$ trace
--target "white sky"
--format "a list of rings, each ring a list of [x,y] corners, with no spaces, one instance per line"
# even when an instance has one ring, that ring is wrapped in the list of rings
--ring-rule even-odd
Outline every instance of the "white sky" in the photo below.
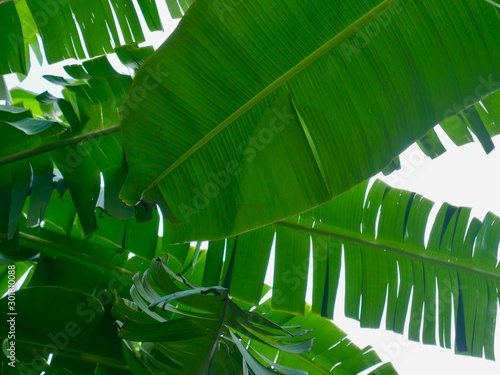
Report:
[[[473,207],[473,213],[481,219],[488,210],[500,215],[500,178],[497,169],[500,164],[500,137],[494,139],[496,148],[490,155],[486,156],[478,142],[458,148],[445,136],[441,138],[448,152],[433,161],[424,156],[415,144],[401,155],[402,169],[388,177],[377,176],[393,186],[417,192],[436,202],[448,202],[455,205]],[[403,336],[382,330],[360,329],[359,322],[343,317],[343,286],[341,284],[336,306],[334,322],[349,334],[350,339],[360,347],[372,345],[383,359],[391,361],[401,375],[463,374],[475,373],[488,375],[500,373],[500,363],[480,359],[454,355],[452,351],[433,346],[426,346],[406,340]],[[62,65],[68,65],[69,61],[40,68],[34,60],[30,76],[22,83],[22,87],[38,93],[48,90],[55,95],[60,95],[60,88],[49,83],[40,77],[44,74],[66,75],[62,69]],[[177,22],[169,19],[165,3],[159,1],[163,24],[168,28],[165,33],[148,33],[147,38],[148,42],[157,48],[176,26]],[[500,329],[497,329],[496,342],[497,342],[496,357],[500,359]],[[10,88],[18,82],[14,74],[6,77]],[[267,280],[272,280],[272,274],[269,274]],[[111,57],[112,63],[117,60]]]

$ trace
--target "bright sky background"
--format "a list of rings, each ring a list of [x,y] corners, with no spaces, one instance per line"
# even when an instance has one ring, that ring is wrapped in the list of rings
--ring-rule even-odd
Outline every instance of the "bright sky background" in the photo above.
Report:
[[[486,155],[478,142],[458,148],[444,135],[441,140],[449,151],[432,162],[414,145],[401,155],[402,169],[388,177],[377,176],[393,186],[417,192],[436,202],[448,202],[455,205],[473,207],[473,214],[481,219],[488,210],[500,216],[500,175],[497,171],[500,164],[500,137],[494,139],[496,148],[490,155]],[[454,355],[452,351],[433,346],[426,346],[409,341],[402,336],[382,330],[359,329],[359,322],[343,317],[343,283],[341,282],[335,313],[334,322],[349,334],[350,339],[360,347],[372,345],[384,360],[391,361],[401,375],[468,374],[474,373],[485,375],[500,373],[500,363],[480,359]],[[66,75],[62,69],[62,65],[68,65],[72,61],[66,61],[49,67],[45,62],[43,69],[34,62],[29,77],[20,85],[24,88],[39,93],[48,90],[55,95],[60,95],[60,88],[49,83],[42,78],[42,74]],[[157,48],[176,26],[177,22],[169,19],[165,3],[159,1],[163,23],[168,29],[163,33],[151,33],[147,35],[148,44]],[[19,84],[15,75],[6,76],[9,87]],[[500,359],[500,329],[497,329],[496,342],[497,342],[496,357]],[[440,135],[444,132],[438,128],[437,130]],[[272,275],[268,274],[268,280],[272,280]],[[109,60],[116,62],[112,55]]]

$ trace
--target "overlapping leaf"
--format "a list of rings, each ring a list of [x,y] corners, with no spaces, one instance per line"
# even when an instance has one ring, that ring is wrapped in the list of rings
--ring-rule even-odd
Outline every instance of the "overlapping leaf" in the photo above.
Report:
[[[144,42],[144,31],[146,27],[151,31],[164,30],[155,0],[138,0],[138,9],[132,0],[91,0],[84,2],[76,0],[63,1],[53,0],[11,0],[0,2],[0,75],[14,72],[27,74],[30,66],[29,49],[33,50],[40,61],[42,57],[37,35],[40,39],[48,62],[52,63],[71,58],[84,59],[114,52],[114,48],[123,44]],[[180,18],[191,4],[192,0],[174,1],[168,0],[167,4],[172,18]],[[145,21],[145,25],[140,22],[141,16]]]
[[[8,240],[14,237],[18,219],[27,196],[31,196],[27,225],[35,226],[42,222],[55,183],[54,166],[58,169],[57,175],[62,175],[74,202],[85,233],[89,234],[96,230],[95,210],[101,189],[101,178],[106,186],[101,206],[112,216],[122,219],[134,217],[134,208],[126,207],[118,198],[118,192],[124,182],[127,166],[120,137],[117,133],[120,108],[131,83],[131,76],[117,74],[105,57],[84,62],[83,65],[72,65],[65,68],[74,79],[65,79],[61,77],[45,76],[52,82],[62,85],[64,98],[57,98],[47,92],[37,95],[18,89],[12,90],[12,106],[1,106],[0,113],[1,136],[0,161],[2,194],[0,208],[0,235]],[[120,49],[122,58],[131,65],[133,60],[136,68],[151,49],[131,45]]]
[[[380,359],[371,348],[359,349],[348,340],[345,334],[325,319],[308,312],[304,319],[287,314],[276,314],[269,310],[269,302],[250,312],[243,311],[229,298],[227,289],[222,287],[194,287],[178,274],[174,274],[167,266],[167,261],[158,258],[152,262],[149,272],[137,274],[131,292],[133,301],[118,300],[114,307],[114,315],[123,323],[119,336],[125,340],[124,350],[131,367],[137,366],[136,373],[175,374],[244,374],[249,372],[257,374],[272,374],[277,373],[294,375],[309,374],[329,374],[333,367],[338,374],[355,374],[380,363]],[[302,321],[307,324],[302,331],[297,331]],[[276,318],[280,326],[265,316]],[[319,344],[313,344],[313,335]]]
[[[482,78],[478,87],[476,95],[468,97],[465,104],[471,106],[456,115],[447,118],[440,122],[440,127],[453,142],[456,146],[461,146],[474,141],[472,134],[474,134],[487,154],[495,148],[491,137],[500,134],[500,128],[498,125],[500,122],[499,114],[500,92],[497,91],[476,103],[484,89],[487,87],[493,89],[497,88],[497,82],[492,82]],[[428,156],[433,159],[443,154],[446,150],[434,129],[433,129],[423,137],[419,139],[417,143],[423,152]],[[400,168],[400,163],[399,158],[395,158],[387,168],[383,172],[387,175]],[[449,113],[454,112],[451,109]]]
[[[500,33],[500,24],[495,7],[484,1],[448,1],[360,0],[353,3],[322,1],[269,1],[251,0],[238,3],[232,11],[222,11],[216,2],[195,2],[174,33],[140,70],[131,89],[122,121],[123,137],[130,169],[121,197],[131,205],[143,198],[154,202],[162,194],[178,224],[170,227],[173,241],[219,239],[247,231],[297,214],[327,201],[378,172],[409,145],[422,137],[437,123],[471,105],[467,99],[485,79],[492,84],[482,88],[476,102],[497,89],[500,76],[498,39],[491,36]]]
[[[275,247],[273,294],[272,303],[275,310],[298,314],[304,314],[308,274],[312,271],[312,311],[332,319],[341,270],[344,266],[346,294],[345,307],[346,316],[359,320],[363,327],[377,328],[384,324],[386,328],[402,334],[409,325],[409,339],[453,349],[458,353],[492,359],[499,284],[498,252],[500,240],[500,222],[494,214],[488,214],[483,221],[470,217],[470,209],[456,207],[446,204],[440,207],[433,223],[430,218],[433,203],[419,195],[389,187],[378,180],[370,187],[364,183],[334,199],[329,203],[299,216],[225,241],[210,243],[205,266],[198,267],[196,279],[208,286],[217,280],[231,291],[233,297],[248,306],[256,306],[262,295],[265,275],[272,247]],[[185,254],[184,270],[191,268],[189,254]],[[386,322],[381,321],[385,310]]]
[[[75,216],[76,210],[68,192],[60,196],[58,191],[53,191],[43,227],[27,228],[25,220],[21,219],[19,223],[18,243],[11,250],[1,246],[0,280],[7,286],[7,264],[15,264],[16,281],[30,268],[30,273],[22,289],[15,294],[16,301],[16,368],[9,367],[10,360],[3,355],[1,361],[2,374],[36,373],[53,371],[57,373],[94,373],[96,366],[110,374],[131,374],[121,351],[121,343],[109,312],[115,294],[126,294],[131,285],[133,272],[147,269],[151,257],[161,250],[158,243],[158,214],[153,212],[151,221],[139,224],[133,219],[119,221],[105,214],[98,217],[99,229],[89,238],[83,234],[81,223]],[[6,297],[0,301],[0,309],[5,316],[8,306]],[[4,320],[1,326],[4,332],[8,331],[8,323]],[[48,365],[49,354],[53,355],[52,362]],[[28,199],[24,212],[30,208]]]

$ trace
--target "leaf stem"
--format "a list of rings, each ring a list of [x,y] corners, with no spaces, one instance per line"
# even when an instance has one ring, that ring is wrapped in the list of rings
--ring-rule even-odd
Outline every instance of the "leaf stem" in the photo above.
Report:
[[[414,248],[405,244],[398,246],[394,243],[390,241],[379,239],[374,239],[362,238],[361,235],[342,231],[332,226],[327,227],[324,225],[320,228],[306,226],[296,223],[296,219],[287,220],[275,223],[277,225],[307,232],[314,234],[332,237],[345,241],[382,250],[427,262],[450,268],[475,274],[496,281],[500,281],[500,274],[494,271],[490,271],[459,263],[460,259],[450,257],[441,259],[435,256],[435,252],[431,250],[419,249]]]
[[[0,158],[0,166],[18,161],[48,152],[65,147],[69,145],[75,144],[115,133],[119,131],[121,126],[117,125],[90,133],[77,136],[67,139],[62,140],[31,149],[8,155]]]
[[[43,246],[42,253],[53,256],[65,257],[99,270],[114,271],[119,273],[126,277],[132,278],[134,273],[126,269],[114,265],[108,262],[99,260],[80,251],[77,251],[49,240],[44,239],[24,232],[19,232],[20,239]]]

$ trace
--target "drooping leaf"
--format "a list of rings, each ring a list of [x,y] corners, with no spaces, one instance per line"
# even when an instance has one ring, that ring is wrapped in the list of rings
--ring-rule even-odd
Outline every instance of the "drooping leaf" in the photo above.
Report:
[[[130,350],[126,356],[132,368],[138,367],[140,372],[152,371],[156,374],[170,374],[201,373],[212,374],[229,373],[246,374],[248,365],[253,373],[270,374],[277,372],[283,374],[328,374],[333,367],[339,368],[339,374],[356,374],[372,366],[380,367],[380,360],[376,354],[365,349],[361,350],[346,339],[346,335],[330,322],[308,311],[305,319],[277,312],[276,317],[279,324],[266,318],[275,314],[269,310],[270,301],[258,308],[264,312],[266,317],[256,311],[248,312],[242,310],[228,297],[227,289],[218,287],[204,288],[194,288],[185,283],[180,275],[176,275],[167,267],[167,260],[156,259],[151,263],[150,274],[136,275],[134,286],[139,293],[132,293],[133,301],[117,299],[114,308],[114,315],[121,321],[125,321],[120,330],[120,337],[125,340],[124,351]],[[310,330],[297,331],[300,322],[319,330],[313,334],[324,343],[315,350],[314,339]],[[351,359],[353,363],[343,365],[346,358]],[[283,328],[281,323],[287,323],[288,329]],[[329,348],[321,346],[329,342]],[[153,314],[150,310],[158,306]]]
[[[372,186],[364,183],[332,200],[328,203],[301,215],[252,232],[254,239],[274,231],[277,237],[272,303],[274,308],[289,313],[302,313],[305,289],[312,267],[312,311],[327,317],[333,317],[341,269],[344,268],[346,295],[344,312],[346,316],[360,321],[362,327],[378,328],[383,326],[402,335],[409,326],[408,337],[412,340],[454,349],[457,353],[494,359],[494,336],[498,306],[496,290],[500,281],[498,265],[498,251],[500,243],[500,223],[497,217],[490,213],[482,220],[470,217],[471,208],[442,205],[434,222],[429,219],[434,203],[417,194],[392,188],[376,180]],[[237,247],[230,256],[226,253],[227,275],[245,275],[245,264],[254,264],[251,269],[268,266],[272,244],[257,241],[255,248]],[[245,279],[230,276],[225,286],[230,289],[234,300],[251,306],[255,305],[254,297],[244,289]],[[211,265],[222,261],[222,252],[209,253]],[[263,281],[252,277],[252,290],[262,290]],[[425,232],[431,227],[428,243]],[[240,237],[249,236],[245,234],[237,237],[235,243],[239,243]]]
[[[100,203],[107,213],[119,219],[127,219],[134,216],[134,209],[126,206],[118,199],[118,193],[125,179],[127,166],[121,140],[117,134],[120,107],[131,83],[131,77],[116,73],[106,58],[102,57],[84,62],[83,65],[74,65],[67,69],[75,74],[76,67],[81,68],[80,73],[85,75],[86,79],[70,80],[59,77],[48,77],[52,81],[64,86],[63,92],[64,98],[58,98],[46,92],[38,95],[17,89],[13,94],[13,106],[2,105],[0,109],[1,141],[0,168],[11,168],[16,177],[24,174],[20,171],[31,169],[32,208],[28,213],[28,226],[38,225],[43,219],[52,187],[52,172],[54,165],[62,176],[72,196],[80,220],[87,235],[97,230],[95,212],[101,187],[101,178],[105,181],[104,200]],[[0,197],[7,210],[11,210],[15,202],[8,193]],[[9,234],[10,238],[17,219],[13,212]],[[17,194],[22,194],[23,189],[17,189]],[[10,175],[6,171],[4,179]],[[7,233],[6,226],[3,233]]]

